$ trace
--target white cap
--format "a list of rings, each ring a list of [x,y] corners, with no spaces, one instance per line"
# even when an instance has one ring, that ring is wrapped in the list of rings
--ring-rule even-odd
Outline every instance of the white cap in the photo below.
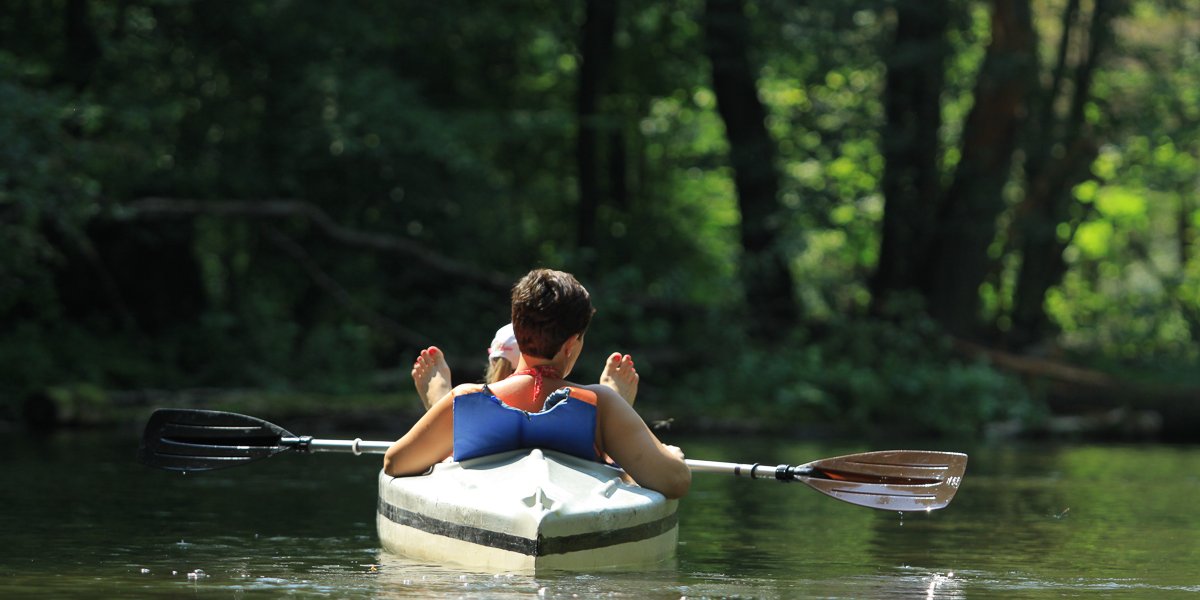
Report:
[[[510,323],[498,329],[489,348],[489,360],[496,358],[502,357],[508,360],[511,364],[515,368],[519,361],[520,353],[512,324]]]

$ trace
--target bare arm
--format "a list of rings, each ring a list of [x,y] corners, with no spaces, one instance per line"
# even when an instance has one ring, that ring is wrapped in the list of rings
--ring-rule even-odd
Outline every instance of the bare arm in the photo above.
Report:
[[[480,386],[459,386],[435,403],[409,431],[389,448],[383,458],[383,468],[386,474],[393,476],[415,475],[425,472],[433,465],[451,455],[453,451],[453,399],[456,394],[465,392],[468,388],[474,389]]]
[[[640,486],[660,492],[669,498],[679,498],[687,494],[691,481],[691,473],[681,456],[660,442],[633,408],[615,392],[604,386],[586,386],[597,394],[598,426],[602,449],[618,463]]]

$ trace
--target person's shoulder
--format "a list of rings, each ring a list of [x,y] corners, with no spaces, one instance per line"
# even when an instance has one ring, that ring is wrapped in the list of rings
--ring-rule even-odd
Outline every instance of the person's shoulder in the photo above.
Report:
[[[597,404],[618,401],[627,404],[623,398],[614,390],[607,386],[598,383],[594,384],[574,386],[578,388],[592,393],[596,396]]]
[[[458,396],[481,392],[486,388],[483,384],[478,384],[472,383],[470,384],[460,384],[454,387],[452,391],[452,394],[457,397]]]

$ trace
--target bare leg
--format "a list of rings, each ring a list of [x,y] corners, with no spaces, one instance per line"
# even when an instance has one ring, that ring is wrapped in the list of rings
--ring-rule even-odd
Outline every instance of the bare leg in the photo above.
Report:
[[[638,388],[639,376],[635,368],[631,356],[614,353],[608,358],[598,383],[614,390],[632,406],[634,404]]]
[[[451,373],[443,353],[434,345],[420,352],[413,366],[412,375],[416,389],[426,410],[452,390],[451,379]]]

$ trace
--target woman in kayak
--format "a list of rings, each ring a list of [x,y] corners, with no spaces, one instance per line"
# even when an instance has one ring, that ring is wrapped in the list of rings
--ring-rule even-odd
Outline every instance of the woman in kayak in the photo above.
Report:
[[[413,365],[411,373],[418,395],[426,410],[452,390],[450,369],[444,354],[437,346],[431,346],[420,352]],[[515,372],[520,354],[511,322],[498,329],[488,350],[489,360],[484,379],[485,383],[492,384],[507,378]],[[600,384],[610,387],[631,405],[635,403],[639,378],[631,356],[613,352],[607,360],[599,380]]]
[[[691,476],[680,449],[660,443],[631,405],[612,389],[602,384],[580,385],[566,380],[583,348],[585,334],[594,310],[588,292],[570,273],[541,269],[530,272],[514,286],[512,294],[512,320],[521,353],[514,376],[493,384],[459,386],[436,403],[384,456],[384,471],[393,476],[420,474],[452,454],[459,459],[499,442],[488,424],[467,420],[468,415],[520,413],[524,417],[517,422],[562,424],[565,429],[587,419],[575,419],[572,415],[595,416],[592,432],[573,429],[568,438],[533,426],[526,439],[547,439],[547,447],[581,455],[586,452],[595,461],[609,455],[638,484],[675,499],[684,495],[690,486]],[[456,433],[463,446],[471,443],[472,448],[456,447]],[[461,413],[457,427],[455,421],[455,413]]]

